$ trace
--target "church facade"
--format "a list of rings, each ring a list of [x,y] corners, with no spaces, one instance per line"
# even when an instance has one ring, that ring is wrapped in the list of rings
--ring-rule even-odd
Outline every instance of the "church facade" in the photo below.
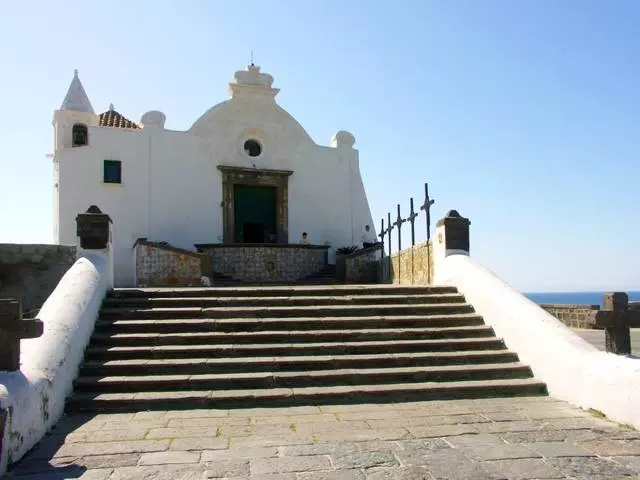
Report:
[[[210,108],[186,131],[169,130],[164,127],[166,115],[158,111],[145,112],[139,122],[131,121],[112,107],[100,114],[96,114],[76,71],[61,108],[54,113],[55,152],[54,157],[54,240],[60,244],[74,244],[76,240],[75,216],[95,204],[113,219],[112,239],[116,286],[133,286],[135,271],[132,253],[136,239],[143,238],[190,250],[197,244],[299,244],[302,233],[306,231],[309,244],[329,245],[329,261],[334,260],[336,248],[359,244],[366,224],[374,227],[359,167],[359,158],[353,135],[345,131],[336,132],[329,146],[317,145],[298,122],[276,103],[277,88],[272,87],[273,78],[251,65],[235,74],[229,85],[230,98]]]

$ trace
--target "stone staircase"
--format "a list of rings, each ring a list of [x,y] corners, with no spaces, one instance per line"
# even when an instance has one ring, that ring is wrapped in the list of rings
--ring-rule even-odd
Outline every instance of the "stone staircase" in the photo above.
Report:
[[[321,403],[392,402],[407,400],[447,399],[547,394],[545,385],[533,378],[530,368],[518,362],[517,354],[509,350],[455,288],[431,286],[333,286],[243,287],[163,289],[117,289],[105,300],[72,395],[68,400],[67,411],[136,411],[154,409],[259,407]]]

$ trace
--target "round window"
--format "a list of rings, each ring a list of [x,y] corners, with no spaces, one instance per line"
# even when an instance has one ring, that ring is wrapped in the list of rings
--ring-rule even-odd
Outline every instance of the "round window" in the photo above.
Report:
[[[248,139],[244,144],[244,149],[245,153],[251,157],[256,157],[260,155],[262,150],[262,146],[258,141],[253,139]]]

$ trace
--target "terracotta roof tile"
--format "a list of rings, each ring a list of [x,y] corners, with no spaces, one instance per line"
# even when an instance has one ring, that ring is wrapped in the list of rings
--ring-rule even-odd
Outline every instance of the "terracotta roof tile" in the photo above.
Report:
[[[111,109],[99,115],[99,126],[121,128],[138,129],[139,127],[136,123],[128,119],[118,112],[112,109]]]

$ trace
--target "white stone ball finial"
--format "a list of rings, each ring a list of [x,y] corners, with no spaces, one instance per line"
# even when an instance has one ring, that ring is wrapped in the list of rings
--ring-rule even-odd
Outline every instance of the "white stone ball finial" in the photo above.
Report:
[[[332,138],[331,146],[335,148],[352,148],[355,143],[355,137],[351,133],[347,131],[341,130],[336,133]]]
[[[166,119],[166,115],[160,111],[154,110],[145,113],[141,118],[141,122],[145,128],[152,127],[163,129],[165,124]]]

